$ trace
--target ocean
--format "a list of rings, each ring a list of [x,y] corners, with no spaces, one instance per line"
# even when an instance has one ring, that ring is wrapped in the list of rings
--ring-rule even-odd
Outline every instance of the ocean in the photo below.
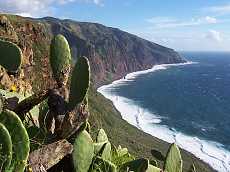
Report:
[[[181,53],[189,62],[183,64],[155,65],[152,69],[130,73],[121,80],[115,81],[111,84],[100,87],[98,91],[103,94],[106,98],[112,100],[115,106],[121,113],[123,119],[142,130],[154,136],[171,143],[176,142],[182,148],[192,153],[209,164],[218,171],[223,172],[230,172],[230,53],[210,52],[183,52]]]

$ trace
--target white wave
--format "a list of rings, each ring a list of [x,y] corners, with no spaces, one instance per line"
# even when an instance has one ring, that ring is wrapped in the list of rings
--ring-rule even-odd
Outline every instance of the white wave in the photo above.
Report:
[[[114,87],[125,83],[136,78],[137,76],[159,70],[163,70],[169,67],[173,66],[177,66],[190,64],[194,64],[194,62],[186,62],[188,63],[174,64],[169,64],[157,65],[152,68],[148,70],[131,73],[127,75],[122,79],[115,81],[111,84],[102,86],[103,87],[98,88],[98,92],[99,92],[112,101],[115,106],[121,114],[122,118],[131,124],[142,130],[147,133],[160,139],[170,143],[176,142],[181,148],[186,150],[190,152],[202,160],[207,163],[216,170],[220,172],[230,172],[230,152],[224,149],[222,145],[216,142],[208,141],[195,137],[189,136],[177,131],[173,128],[169,128],[166,126],[160,124],[162,119],[159,115],[153,114],[145,109],[144,109],[139,106],[133,101],[124,97],[118,96],[110,91],[114,88]]]

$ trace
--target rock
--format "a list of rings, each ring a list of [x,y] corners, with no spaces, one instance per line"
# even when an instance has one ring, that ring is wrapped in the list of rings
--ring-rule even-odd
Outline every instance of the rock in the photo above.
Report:
[[[7,17],[5,16],[0,16],[0,38],[2,39],[16,43],[18,42],[18,38],[17,34],[14,29],[14,28],[11,24]]]
[[[34,151],[30,153],[29,158],[29,165],[32,169],[33,172],[43,172],[46,170],[47,170],[56,164],[64,157],[67,155],[72,153],[73,147],[67,140],[61,140],[54,143],[47,145],[44,146],[39,149]]]

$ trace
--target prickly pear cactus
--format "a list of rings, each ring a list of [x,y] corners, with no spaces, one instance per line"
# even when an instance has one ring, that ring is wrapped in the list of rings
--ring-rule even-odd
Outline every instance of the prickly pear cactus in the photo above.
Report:
[[[182,172],[182,160],[181,156],[180,151],[176,144],[175,143],[171,145],[166,156],[166,158],[164,166],[164,171],[171,172]]]
[[[79,57],[77,62],[73,70],[72,76],[71,79],[70,91],[69,100],[69,108],[72,109],[78,104],[82,102],[84,99],[87,93],[89,87],[90,81],[90,68],[88,59],[85,57]]]
[[[101,155],[102,159],[106,160],[111,161],[111,143],[109,142],[107,142],[104,146],[103,150]]]
[[[11,137],[13,148],[11,165],[10,166],[9,171],[23,172],[25,168],[27,161],[30,149],[30,144],[28,135],[26,130],[23,124],[18,116],[13,112],[6,110],[0,114],[0,121],[7,129],[8,130]]]
[[[106,133],[105,133],[104,129],[100,129],[97,136],[97,143],[105,142],[103,143],[108,142],[108,138]]]
[[[8,169],[10,165],[12,157],[12,144],[11,137],[8,131],[5,126],[1,123],[0,124],[0,171],[6,171],[6,169]]]
[[[72,154],[74,166],[76,172],[87,172],[89,169],[92,162],[92,161],[94,154],[94,148],[93,141],[91,137],[88,132],[84,130],[78,135],[74,143],[74,149]]]
[[[4,67],[7,71],[12,72],[17,72],[21,65],[22,61],[22,54],[21,50],[16,44],[6,41],[0,40],[0,65]]]
[[[66,39],[63,35],[60,34],[56,36],[53,39],[51,43],[50,52],[50,62],[54,77],[56,80],[59,86],[66,85],[69,76],[71,64],[71,55],[69,45]]]
[[[115,172],[117,171],[117,167],[112,163],[109,161],[105,160],[100,157],[96,157],[96,159],[95,159],[91,168],[89,171],[90,172]]]
[[[107,147],[106,150],[107,148],[108,150],[108,145],[106,146],[107,142],[108,142],[108,138],[107,135],[103,129],[100,129],[98,132],[96,140],[96,143],[94,143],[94,151],[95,155],[103,154],[101,153],[104,151],[105,147]],[[111,143],[110,145],[110,152],[111,150]],[[106,154],[107,151],[105,151],[104,154]],[[103,155],[105,156],[107,155]]]
[[[146,172],[162,172],[162,170],[154,166],[149,164],[148,169],[147,168]]]

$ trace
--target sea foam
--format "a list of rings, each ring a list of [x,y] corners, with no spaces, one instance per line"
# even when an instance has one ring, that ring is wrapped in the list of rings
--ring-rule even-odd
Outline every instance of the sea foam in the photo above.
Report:
[[[112,101],[114,105],[121,114],[122,118],[131,124],[151,135],[170,143],[176,142],[181,148],[186,150],[190,152],[202,160],[210,165],[211,167],[220,172],[230,172],[230,152],[224,149],[222,145],[218,143],[201,139],[197,137],[189,136],[182,133],[173,128],[170,128],[164,125],[161,125],[161,116],[152,113],[147,110],[142,108],[135,102],[131,100],[121,96],[119,96],[111,92],[113,88],[126,83],[135,79],[137,76],[160,70],[164,70],[170,67],[175,66],[187,65],[191,64],[195,64],[197,62],[185,62],[187,63],[172,64],[168,64],[156,65],[152,68],[147,70],[134,72],[126,75],[124,78],[113,82],[112,84],[101,86],[103,87],[98,88],[98,92],[99,92]]]

